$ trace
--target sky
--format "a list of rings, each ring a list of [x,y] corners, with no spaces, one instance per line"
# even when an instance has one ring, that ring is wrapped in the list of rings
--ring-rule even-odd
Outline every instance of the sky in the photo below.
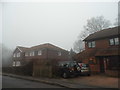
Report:
[[[117,19],[118,11],[118,3],[116,2],[97,2],[97,0],[92,2],[54,2],[56,1],[50,2],[33,2],[35,1],[30,2],[26,1],[27,2],[16,2],[13,0],[12,2],[8,2],[8,0],[4,1],[0,4],[0,28],[1,26],[0,32],[0,36],[2,36],[2,41],[0,38],[0,40],[3,44],[9,48],[14,49],[15,49],[16,46],[20,46],[29,47],[46,43],[50,43],[54,45],[58,46],[64,49],[69,50],[73,47],[73,43],[77,40],[79,35],[82,30],[84,30],[83,27],[87,23],[87,19],[89,19],[92,17],[101,16],[101,15],[105,17],[105,19],[110,20],[112,24],[113,22],[114,24],[116,17]]]

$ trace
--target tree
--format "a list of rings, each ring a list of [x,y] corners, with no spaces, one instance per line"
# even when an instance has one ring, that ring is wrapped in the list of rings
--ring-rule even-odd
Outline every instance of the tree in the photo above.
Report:
[[[7,67],[12,65],[12,53],[13,51],[8,48],[4,45],[2,43],[2,67]]]
[[[116,18],[114,24],[112,25],[117,26],[118,26],[118,18]]]
[[[77,41],[75,41],[74,45],[73,48],[74,46],[74,51],[78,52],[82,52],[80,51],[84,50],[84,45],[83,41],[88,35],[93,33],[104,29],[110,27],[111,24],[109,20],[106,20],[103,16],[100,16],[96,17],[92,17],[92,18],[87,20],[87,23],[84,27],[84,31],[81,31],[81,32],[79,36]]]
[[[76,41],[75,40],[73,50],[78,53],[78,52],[82,52],[84,48],[84,42],[80,39]]]
[[[71,47],[69,54],[70,61],[71,60],[75,59],[74,58],[75,53],[76,54]]]

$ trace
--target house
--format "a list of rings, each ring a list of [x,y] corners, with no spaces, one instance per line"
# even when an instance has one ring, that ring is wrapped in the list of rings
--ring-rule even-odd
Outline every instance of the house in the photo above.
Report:
[[[110,28],[99,31],[89,35],[88,37],[83,40],[85,43],[85,50],[77,54],[75,58],[79,61],[82,62],[90,64],[90,66],[92,73],[104,73],[109,75],[116,76],[118,75],[118,70],[120,63],[120,59],[119,61],[120,55],[120,49],[119,51],[120,43],[120,27],[112,27],[114,28]]]
[[[17,46],[13,53],[13,67],[20,67],[24,66],[22,67],[26,66],[31,62],[32,62],[32,66],[29,68],[32,68],[31,72],[32,74],[35,73],[37,67],[39,69],[41,68],[39,67],[44,68],[40,66],[44,65],[42,64],[46,62],[46,63],[49,62],[49,63],[56,60],[57,61],[68,60],[69,58],[69,53],[68,51],[56,46],[49,43],[45,43],[47,44],[43,44],[31,47],[30,48],[26,47]]]

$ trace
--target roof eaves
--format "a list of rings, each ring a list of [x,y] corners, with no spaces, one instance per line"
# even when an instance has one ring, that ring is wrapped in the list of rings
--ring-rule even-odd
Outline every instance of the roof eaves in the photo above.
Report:
[[[21,52],[23,51],[18,47],[17,47],[20,51]]]

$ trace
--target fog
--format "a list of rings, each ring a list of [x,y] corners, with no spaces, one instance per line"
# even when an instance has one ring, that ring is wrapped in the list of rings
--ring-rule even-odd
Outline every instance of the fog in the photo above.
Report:
[[[112,22],[114,22],[117,17],[117,13],[118,8],[117,6],[117,2],[93,2],[65,3],[22,3],[24,2],[18,3],[13,2],[9,3],[2,3],[2,17],[3,23],[2,21],[3,30],[3,34],[2,32],[3,38],[3,43],[8,47],[13,49],[17,46],[22,46],[29,47],[45,43],[51,43],[67,50],[70,50],[73,46],[74,41],[78,38],[77,37],[83,29],[83,25],[85,25],[87,20],[89,18],[103,15],[104,17]]]
[[[50,43],[60,47],[64,49],[69,50],[73,48],[73,44],[76,40],[81,31],[84,30],[83,27],[87,23],[87,19],[89,19],[92,17],[101,16],[101,15],[105,17],[105,19],[110,20],[112,24],[113,22],[114,24],[116,17],[117,19],[118,11],[118,3],[116,2],[77,2],[79,3],[73,2],[71,3],[67,2],[55,3],[57,2],[47,3],[43,3],[37,2],[39,3],[33,2],[4,2],[0,3],[0,36],[2,36],[2,38],[0,38],[0,44],[1,42],[4,46],[3,52],[7,52],[6,54],[4,53],[5,60],[11,57],[10,55],[15,48],[16,46],[20,46],[29,47],[42,44],[45,43]]]

